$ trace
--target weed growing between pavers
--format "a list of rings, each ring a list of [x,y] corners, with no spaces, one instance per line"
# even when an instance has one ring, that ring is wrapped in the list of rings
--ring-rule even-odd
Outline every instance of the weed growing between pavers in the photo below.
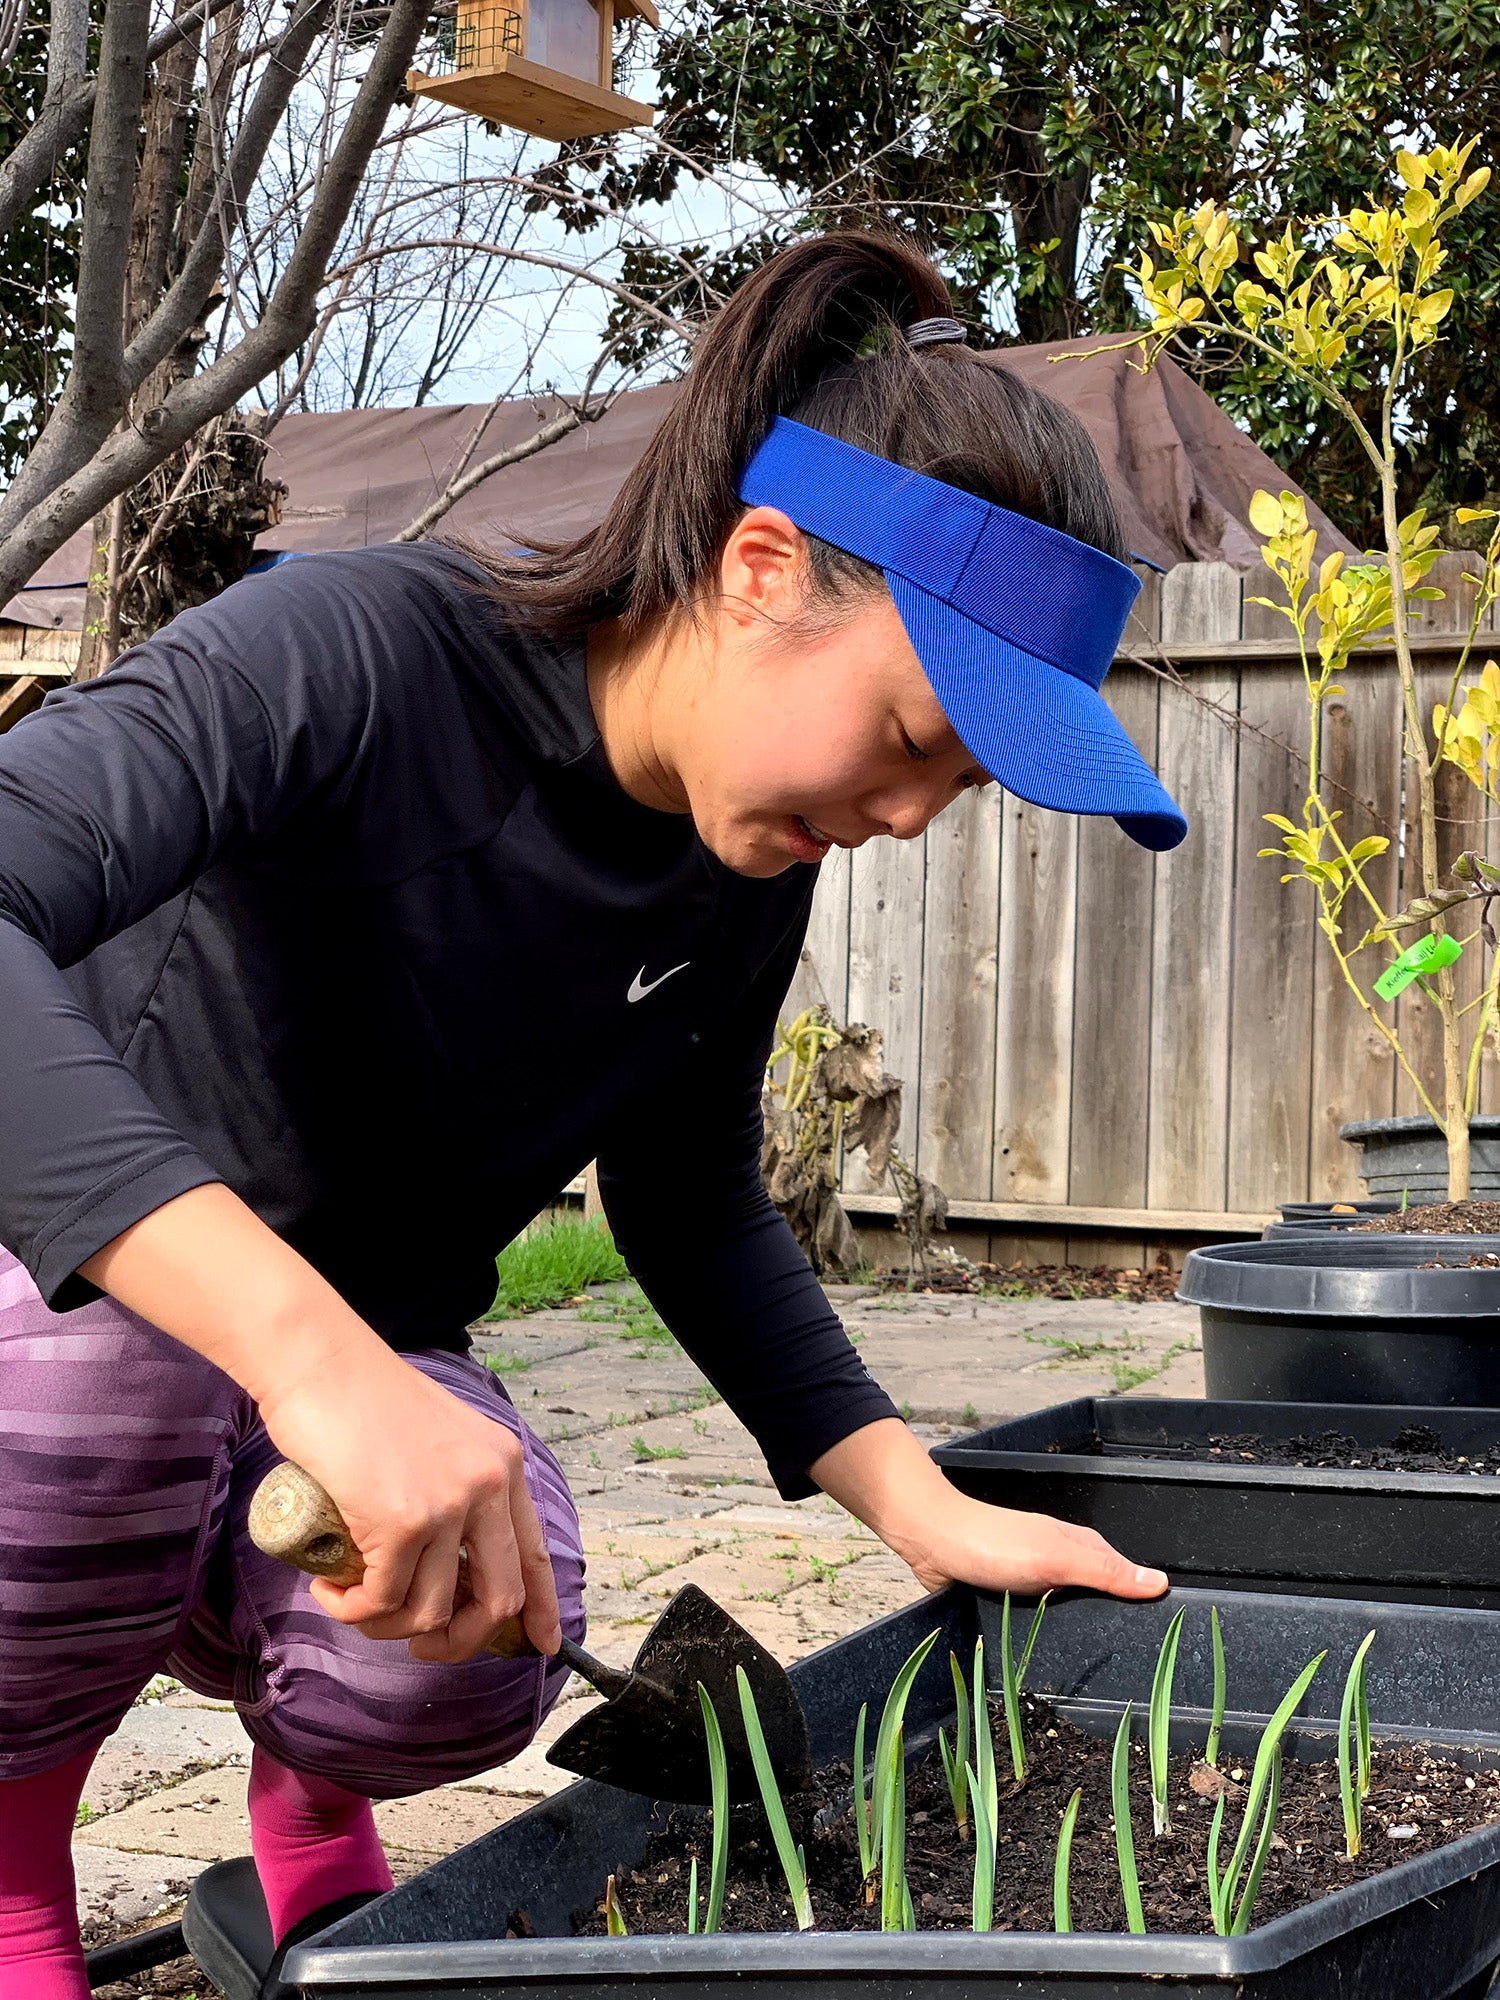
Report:
[[[762,1784],[764,1803],[706,1814],[675,1811],[634,1872],[610,1878],[621,1922],[637,1933],[686,1931],[694,1870],[712,1869],[722,1888],[722,1929],[752,1932],[792,1929],[1075,1930],[1237,1934],[1500,1819],[1500,1772],[1471,1772],[1410,1742],[1370,1745],[1364,1691],[1365,1641],[1345,1672],[1338,1757],[1309,1765],[1283,1758],[1283,1734],[1325,1657],[1321,1653],[1296,1674],[1252,1753],[1213,1764],[1197,1754],[1166,1755],[1179,1620],[1172,1621],[1150,1691],[1148,1741],[1131,1742],[1127,1718],[1111,1741],[1083,1733],[1045,1702],[1023,1694],[1024,1660],[1009,1659],[1007,1701],[986,1695],[982,1646],[975,1648],[973,1697],[951,1744],[908,1771],[900,1765],[905,1699],[934,1633],[903,1667],[885,1704],[867,1782],[867,1710],[855,1726],[853,1762],[822,1767],[808,1793],[781,1801]],[[994,1749],[1006,1741],[1023,1778],[998,1777]],[[582,1935],[605,1930],[602,1906],[574,1920]],[[955,1685],[967,1685],[968,1668],[949,1658]],[[1215,1722],[1222,1711],[1222,1672],[1216,1671]]]
[[[507,1245],[497,1260],[497,1294],[485,1320],[493,1321],[561,1303],[579,1295],[591,1284],[624,1279],[629,1273],[605,1224],[563,1216]]]

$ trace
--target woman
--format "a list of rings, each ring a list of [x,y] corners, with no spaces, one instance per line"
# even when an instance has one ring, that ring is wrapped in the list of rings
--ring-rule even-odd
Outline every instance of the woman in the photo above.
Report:
[[[1115,815],[1147,845],[1175,844],[1184,823],[1096,695],[1135,588],[1094,453],[1068,414],[967,352],[934,269],[898,242],[845,234],[791,248],[749,280],[707,330],[684,390],[600,526],[577,542],[520,557],[418,544],[300,560],[227,591],[0,740],[0,1285],[6,1540],[0,1607],[0,2000],[77,2000],[84,1992],[66,1850],[89,1759],[151,1673],[236,1701],[256,1746],[249,1790],[254,1850],[277,1937],[389,1884],[368,1805],[490,1767],[529,1741],[563,1678],[545,1657],[583,1625],[577,1522],[558,1466],[468,1350],[465,1329],[489,1304],[495,1252],[592,1156],[616,1238],[663,1317],[756,1435],[784,1495],[824,1490],[870,1525],[929,1587],[1086,1585],[1142,1598],[1165,1587],[1086,1531],[977,1505],[947,1486],[858,1360],[757,1177],[760,1075],[824,853],[881,835],[913,839],[964,788],[998,779],[1045,806]],[[359,1587],[308,1586],[247,1542],[247,1496],[278,1455],[304,1463],[341,1506],[368,1563]],[[486,1635],[520,1607],[540,1660],[475,1658]],[[474,1602],[452,1610],[459,1546],[468,1548]]]

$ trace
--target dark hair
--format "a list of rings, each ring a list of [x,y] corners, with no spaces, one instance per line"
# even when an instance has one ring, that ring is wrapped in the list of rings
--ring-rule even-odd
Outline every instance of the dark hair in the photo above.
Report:
[[[967,347],[949,344],[910,349],[900,329],[952,311],[947,287],[935,267],[909,244],[889,234],[843,231],[800,242],[772,258],[739,287],[702,332],[681,390],[599,524],[573,541],[538,545],[523,554],[454,542],[486,571],[494,594],[514,617],[536,629],[576,630],[616,614],[637,624],[677,607],[696,610],[718,554],[742,509],[736,493],[738,473],[778,413],[1068,533],[1124,561],[1120,528],[1092,443],[1071,412]],[[881,586],[878,570],[809,536],[813,595],[836,597]]]

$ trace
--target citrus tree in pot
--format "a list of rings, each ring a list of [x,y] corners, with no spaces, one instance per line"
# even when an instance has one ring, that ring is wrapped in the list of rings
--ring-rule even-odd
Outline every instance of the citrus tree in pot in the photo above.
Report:
[[[1500,1026],[1500,953],[1490,912],[1500,873],[1481,853],[1465,852],[1445,869],[1438,810],[1438,774],[1450,763],[1491,800],[1500,795],[1500,667],[1473,668],[1474,644],[1500,589],[1500,522],[1490,510],[1462,510],[1461,519],[1497,523],[1473,565],[1468,625],[1442,699],[1424,714],[1410,630],[1423,602],[1444,595],[1429,579],[1439,556],[1440,526],[1398,504],[1398,422],[1412,360],[1438,339],[1453,298],[1444,233],[1490,182],[1470,143],[1394,153],[1389,188],[1342,215],[1291,218],[1260,239],[1213,201],[1158,224],[1131,274],[1151,323],[1135,340],[1147,364],[1178,335],[1239,342],[1341,414],[1366,455],[1380,494],[1385,546],[1354,563],[1335,553],[1315,567],[1315,539],[1300,495],[1257,493],[1250,513],[1279,594],[1256,600],[1284,616],[1296,640],[1307,688],[1308,784],[1301,802],[1270,818],[1284,881],[1312,892],[1321,941],[1374,1031],[1386,1041],[1429,1118],[1447,1173],[1425,1195],[1464,1203],[1472,1194],[1471,1138],[1484,1045]],[[1500,1303],[1500,1243],[1494,1236],[1366,1234],[1349,1232],[1198,1251],[1189,1256],[1181,1296],[1200,1305],[1209,1396],[1285,1401],[1500,1404],[1500,1351],[1488,1332]],[[1387,641],[1393,650],[1402,716],[1407,833],[1404,906],[1389,907],[1379,889],[1388,837],[1346,838],[1324,774],[1324,714],[1360,651]],[[1391,1003],[1409,989],[1436,1012],[1441,1032],[1441,1083],[1426,1081]],[[1480,959],[1477,998],[1461,1002],[1453,969],[1466,950]],[[1366,1138],[1391,1137],[1391,1120]]]
[[[1238,342],[1340,413],[1365,453],[1381,497],[1385,547],[1357,563],[1334,553],[1315,568],[1315,540],[1301,495],[1256,493],[1250,517],[1281,593],[1253,600],[1283,614],[1298,644],[1308,695],[1308,789],[1287,815],[1269,815],[1278,843],[1262,852],[1284,863],[1283,881],[1308,884],[1316,902],[1318,929],[1341,977],[1403,1071],[1428,1118],[1398,1122],[1441,1139],[1447,1174],[1422,1194],[1462,1202],[1472,1193],[1471,1139],[1483,1047],[1500,1023],[1500,960],[1489,905],[1500,892],[1500,871],[1479,853],[1466,852],[1443,874],[1436,778],[1443,763],[1454,765],[1492,801],[1500,802],[1500,666],[1471,672],[1473,647],[1500,586],[1500,525],[1475,561],[1468,623],[1445,700],[1424,716],[1410,636],[1416,606],[1445,594],[1427,580],[1439,555],[1440,528],[1421,509],[1400,513],[1398,424],[1405,381],[1415,358],[1438,339],[1452,300],[1444,231],[1489,185],[1489,168],[1470,165],[1474,142],[1394,155],[1391,190],[1342,215],[1293,218],[1261,241],[1214,202],[1152,226],[1153,246],[1130,271],[1152,323],[1138,339],[1148,366],[1167,342],[1182,334]],[[1383,834],[1347,842],[1323,781],[1323,717],[1357,651],[1386,640],[1393,646],[1402,711],[1410,851],[1404,873],[1420,883],[1401,908],[1386,908],[1369,868],[1392,844]],[[1430,1088],[1395,1017],[1393,1001],[1411,987],[1436,1011],[1441,1029],[1442,1083]],[[1477,1002],[1461,1003],[1453,968],[1465,949],[1486,957]],[[1389,1120],[1346,1130],[1368,1146],[1393,1137]],[[1491,509],[1459,509],[1459,521],[1496,520]],[[1387,1193],[1367,1151],[1372,1194]],[[1396,1169],[1408,1186],[1414,1177],[1410,1152]]]

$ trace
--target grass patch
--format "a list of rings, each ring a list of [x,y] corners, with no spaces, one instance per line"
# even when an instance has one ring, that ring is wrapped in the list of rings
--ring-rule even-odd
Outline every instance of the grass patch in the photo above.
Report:
[[[683,1448],[649,1443],[638,1433],[630,1442],[629,1448],[636,1463],[640,1464],[685,1458],[686,1454]]]
[[[673,1337],[639,1287],[632,1282],[616,1297],[597,1300],[579,1310],[577,1317],[582,1321],[604,1327],[613,1337],[638,1340],[641,1344],[634,1358],[646,1359],[651,1353],[675,1345]]]
[[[564,1216],[512,1241],[497,1258],[497,1293],[485,1320],[491,1321],[558,1304],[579,1294],[590,1284],[622,1279],[629,1275],[606,1224]]]

